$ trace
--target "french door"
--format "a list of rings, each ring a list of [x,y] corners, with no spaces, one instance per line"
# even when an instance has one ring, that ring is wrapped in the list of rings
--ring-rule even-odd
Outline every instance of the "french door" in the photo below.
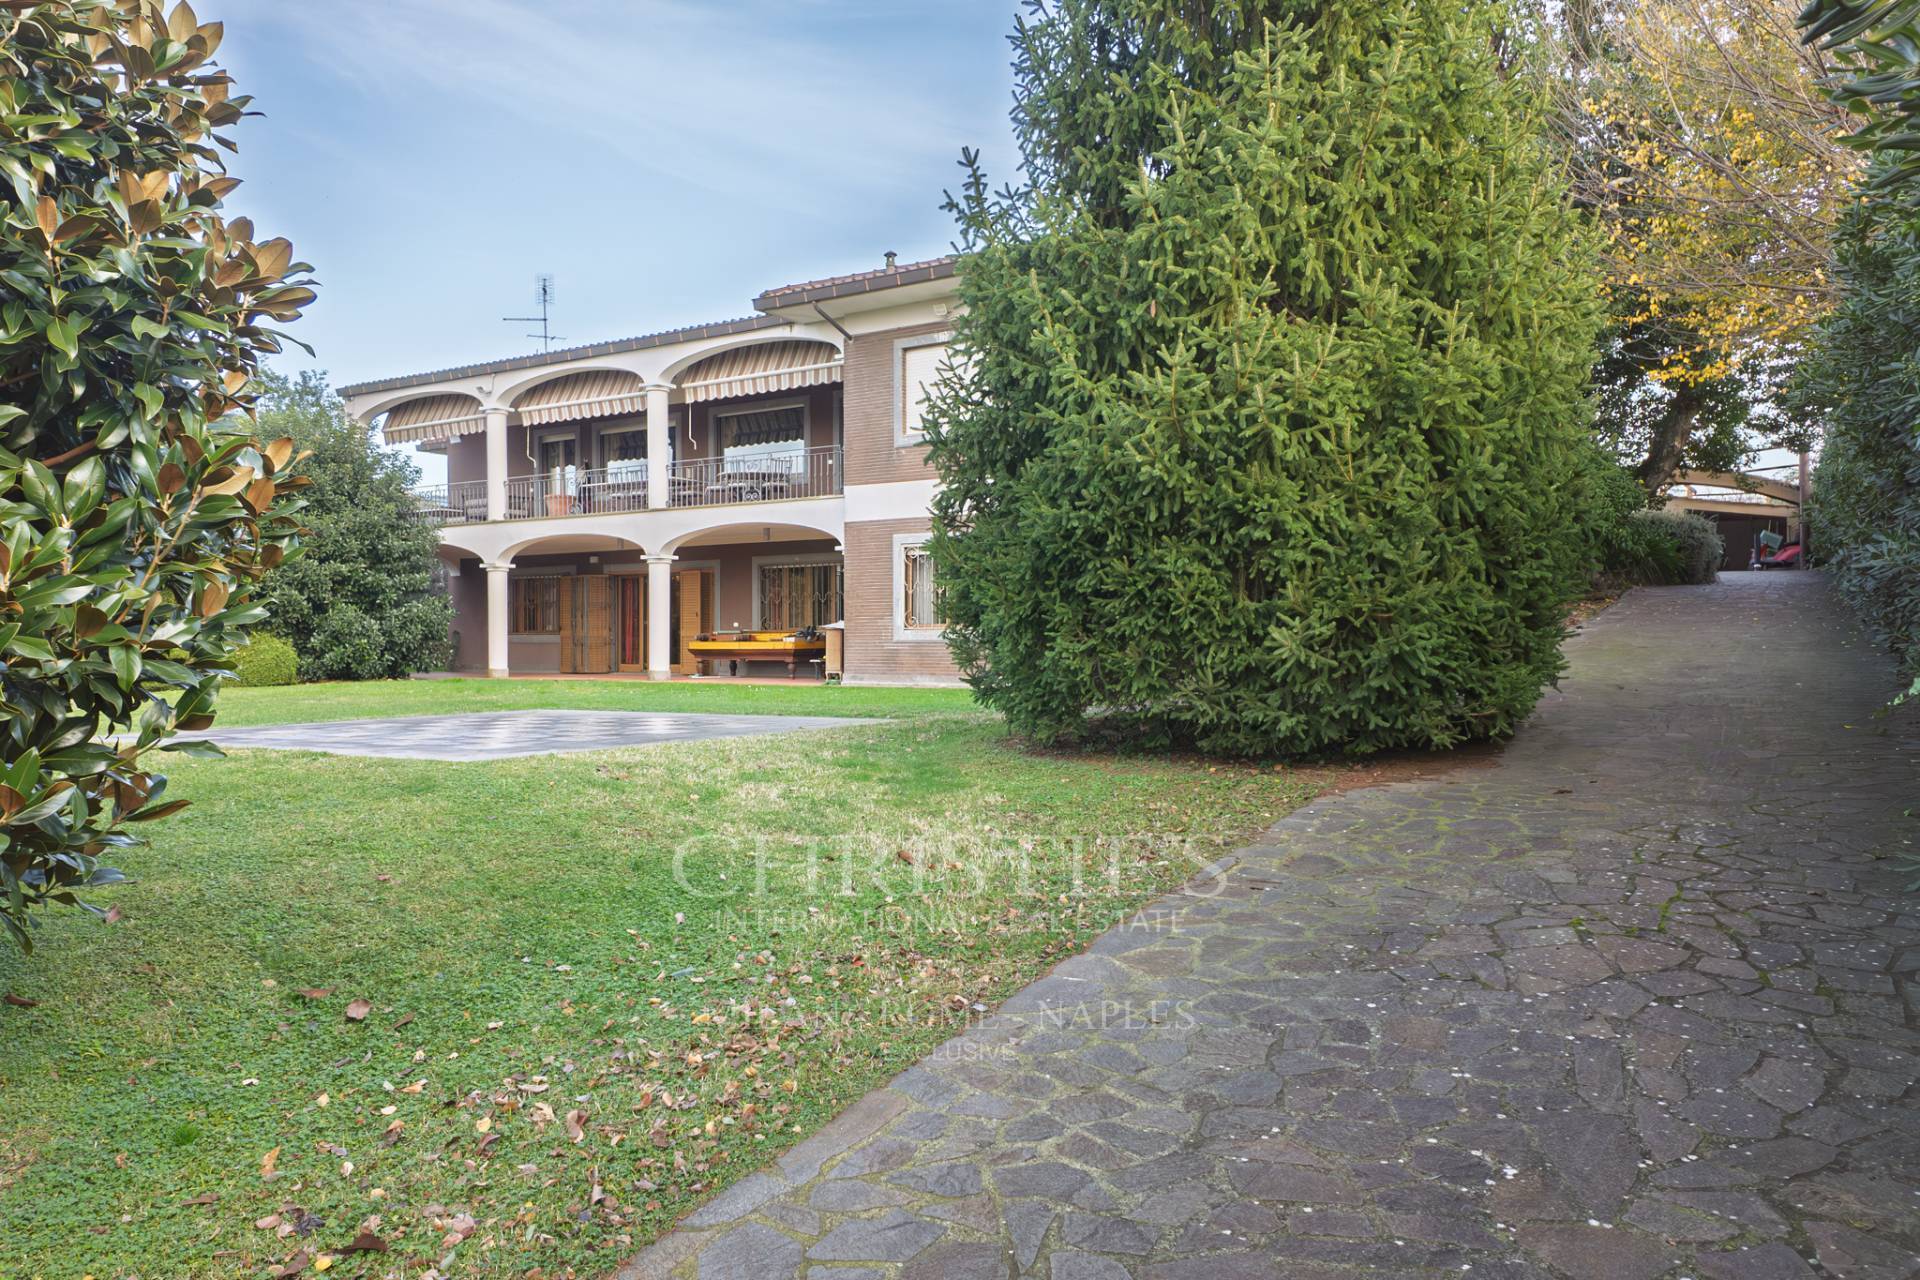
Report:
[[[570,435],[543,438],[539,445],[539,458],[545,493],[550,496],[574,496],[578,487],[577,438]]]
[[[646,667],[645,640],[645,607],[646,579],[644,575],[622,574],[614,578],[616,594],[614,613],[615,630],[614,645],[618,669],[624,671],[644,671]]]

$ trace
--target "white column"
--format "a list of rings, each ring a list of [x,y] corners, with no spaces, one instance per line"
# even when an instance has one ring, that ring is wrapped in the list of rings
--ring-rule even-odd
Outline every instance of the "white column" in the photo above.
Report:
[[[671,566],[675,558],[670,555],[652,555],[645,558],[648,568],[647,595],[647,627],[646,654],[649,679],[666,680],[671,678],[671,599],[672,583]]]
[[[487,616],[487,662],[489,675],[496,678],[506,678],[509,674],[509,578],[510,564],[483,563],[487,578],[486,606]]]
[[[506,513],[505,487],[508,469],[508,411],[503,408],[488,408],[486,412],[486,478],[487,520],[494,521],[504,520]],[[504,667],[504,649],[502,653]]]
[[[649,508],[665,508],[669,502],[669,485],[668,476],[671,448],[668,399],[670,386],[650,383],[645,389],[645,420],[647,459],[647,495]]]

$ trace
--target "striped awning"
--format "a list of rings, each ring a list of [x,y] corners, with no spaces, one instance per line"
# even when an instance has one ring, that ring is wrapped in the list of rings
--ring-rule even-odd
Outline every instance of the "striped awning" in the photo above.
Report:
[[[645,399],[642,380],[633,373],[615,370],[597,370],[572,375],[539,385],[525,395],[515,406],[523,424],[530,426],[603,417],[631,415],[643,412]]]
[[[443,395],[405,402],[387,413],[381,429],[384,440],[389,444],[449,441],[465,434],[480,432],[485,430],[485,414],[479,402],[471,397],[460,395]]]
[[[677,383],[689,403],[799,389],[842,381],[843,360],[831,344],[809,341],[781,341],[741,347],[715,355],[691,367]]]

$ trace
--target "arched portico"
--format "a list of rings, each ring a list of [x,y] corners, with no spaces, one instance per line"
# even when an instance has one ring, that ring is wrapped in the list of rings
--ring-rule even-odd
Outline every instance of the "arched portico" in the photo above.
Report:
[[[843,519],[839,500],[789,502],[757,511],[676,510],[530,524],[487,524],[462,527],[443,548],[461,641],[460,665],[497,676],[543,674],[642,674],[658,679],[697,671],[689,645],[696,636],[713,632],[797,629],[840,621],[843,610]]]

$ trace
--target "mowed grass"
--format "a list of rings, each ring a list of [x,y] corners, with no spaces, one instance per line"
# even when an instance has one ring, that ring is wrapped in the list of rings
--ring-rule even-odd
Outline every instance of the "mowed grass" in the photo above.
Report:
[[[1270,768],[1026,753],[960,696],[813,688],[788,690],[788,710],[816,712],[860,691],[858,714],[893,714],[893,723],[851,729],[465,765],[248,751],[174,766],[172,792],[195,803],[120,862],[137,881],[98,896],[123,912],[111,926],[73,912],[46,915],[31,958],[0,952],[0,989],[40,1002],[0,1012],[0,1279],[259,1276],[295,1264],[334,1276],[600,1276],[702,1199],[770,1158],[1151,896],[1306,799],[1312,784]],[[470,682],[230,691],[222,723],[337,719],[331,712],[450,712],[520,704],[768,710],[760,686]],[[388,1252],[342,1253],[366,1229]]]

